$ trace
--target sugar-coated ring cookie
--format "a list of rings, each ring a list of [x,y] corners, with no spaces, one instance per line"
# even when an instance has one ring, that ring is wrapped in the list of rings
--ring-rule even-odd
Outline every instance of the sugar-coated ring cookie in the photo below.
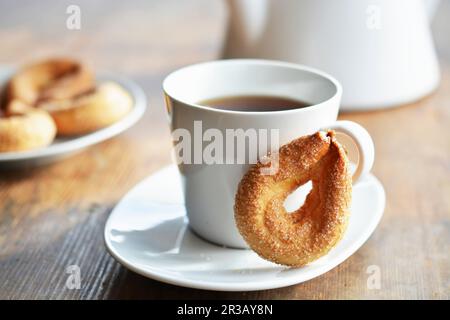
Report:
[[[51,116],[45,111],[27,107],[22,103],[16,100],[10,101],[9,112],[0,117],[0,152],[11,152],[28,150],[46,146],[52,142],[56,134],[56,126]]]
[[[119,85],[113,82],[107,82],[100,85],[95,89],[82,95],[77,96],[71,99],[59,100],[52,100],[38,104],[38,108],[41,108],[49,112],[55,121],[59,135],[75,135],[82,134],[93,131],[112,124],[123,118],[132,109],[133,101],[128,92]]]
[[[326,132],[318,132],[312,135],[299,138],[281,147],[279,151],[279,169],[275,175],[264,175],[261,170],[265,165],[258,163],[251,167],[239,184],[234,207],[236,224],[241,234],[250,247],[262,257],[276,263],[296,267],[305,265],[323,256],[338,243],[346,230],[351,200],[352,182],[348,167],[348,161],[345,150],[336,140],[333,131]],[[284,207],[284,202],[288,195],[308,181],[312,181],[312,189],[308,195],[303,206],[294,212],[288,213]]]
[[[44,61],[26,66],[13,75],[8,84],[7,89],[7,96],[8,100],[17,99],[29,105],[34,106],[40,101],[59,99],[66,99],[78,95],[91,89],[95,86],[94,78],[90,69],[85,65],[73,60],[65,58],[58,58]]]

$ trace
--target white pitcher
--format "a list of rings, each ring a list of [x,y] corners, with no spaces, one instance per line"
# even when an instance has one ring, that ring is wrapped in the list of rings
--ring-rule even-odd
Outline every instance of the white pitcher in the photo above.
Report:
[[[390,107],[414,101],[428,94],[436,88],[440,80],[439,67],[429,25],[432,16],[440,0],[228,0],[230,11],[230,21],[224,51],[225,57],[263,58],[290,61],[319,68],[333,75],[344,85],[343,110],[362,110]]]

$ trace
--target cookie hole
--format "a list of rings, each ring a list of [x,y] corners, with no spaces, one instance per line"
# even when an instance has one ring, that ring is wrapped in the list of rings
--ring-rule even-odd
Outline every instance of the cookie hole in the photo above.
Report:
[[[359,161],[359,154],[357,146],[352,138],[344,133],[336,132],[336,137],[339,143],[344,146],[345,150],[346,150],[349,161],[351,175],[354,175],[356,171]]]
[[[311,191],[312,187],[312,183],[313,182],[309,181],[308,182],[300,186],[287,197],[284,202],[284,207],[287,212],[290,213],[294,212],[303,206],[304,203],[309,192]]]

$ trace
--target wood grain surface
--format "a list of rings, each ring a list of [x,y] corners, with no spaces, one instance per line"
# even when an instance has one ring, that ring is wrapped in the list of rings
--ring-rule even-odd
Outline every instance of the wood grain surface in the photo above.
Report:
[[[98,70],[111,70],[131,77],[144,88],[149,98],[149,109],[143,119],[132,129],[117,137],[60,162],[42,167],[0,172],[0,299],[83,299],[140,298],[157,299],[180,298],[307,299],[396,299],[448,299],[450,294],[450,40],[450,3],[445,1],[432,25],[442,66],[442,83],[436,92],[416,103],[385,111],[341,114],[340,118],[357,121],[368,129],[376,144],[376,160],[373,172],[384,184],[387,195],[387,206],[381,223],[367,243],[350,258],[332,271],[305,283],[280,289],[254,292],[227,293],[187,289],[150,280],[125,269],[107,253],[103,241],[103,228],[107,217],[113,207],[130,188],[148,175],[169,164],[171,143],[161,91],[161,80],[171,71],[186,64],[218,58],[226,24],[226,8],[222,1],[150,1],[53,1],[0,1],[0,63],[16,65],[47,56],[71,55],[89,62]],[[79,4],[82,14],[81,30],[68,30],[65,25],[68,4]],[[69,290],[65,285],[67,277],[66,267],[73,264],[80,265],[82,285],[80,290]],[[368,289],[368,266],[378,266],[381,273],[381,289]]]

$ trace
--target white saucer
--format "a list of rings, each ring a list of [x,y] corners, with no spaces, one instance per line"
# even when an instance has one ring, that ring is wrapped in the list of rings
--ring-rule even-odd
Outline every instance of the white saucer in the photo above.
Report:
[[[98,82],[113,81],[118,83],[128,91],[134,100],[134,106],[131,112],[121,120],[107,127],[88,134],[67,138],[56,138],[54,142],[49,146],[29,151],[17,152],[0,153],[0,168],[18,167],[27,165],[28,166],[51,162],[63,157],[71,155],[85,148],[98,143],[115,136],[126,130],[135,124],[144,114],[147,104],[145,95],[143,91],[135,82],[117,75],[107,74],[103,74],[97,77]],[[12,73],[13,69],[9,68],[0,69],[0,86],[5,83]]]
[[[281,266],[263,260],[250,250],[234,249],[217,246],[198,237],[188,228],[182,194],[180,177],[176,166],[169,166],[147,178],[132,189],[113,210],[106,224],[104,234],[106,245],[113,257],[126,267],[146,277],[168,283],[192,288],[227,291],[242,291],[259,290],[283,287],[303,282],[318,276],[330,270],[348,258],[368,239],[381,219],[385,205],[385,194],[381,183],[372,175],[368,175],[354,187],[353,194],[352,213],[348,228],[343,240],[326,256],[305,267],[295,269]]]

